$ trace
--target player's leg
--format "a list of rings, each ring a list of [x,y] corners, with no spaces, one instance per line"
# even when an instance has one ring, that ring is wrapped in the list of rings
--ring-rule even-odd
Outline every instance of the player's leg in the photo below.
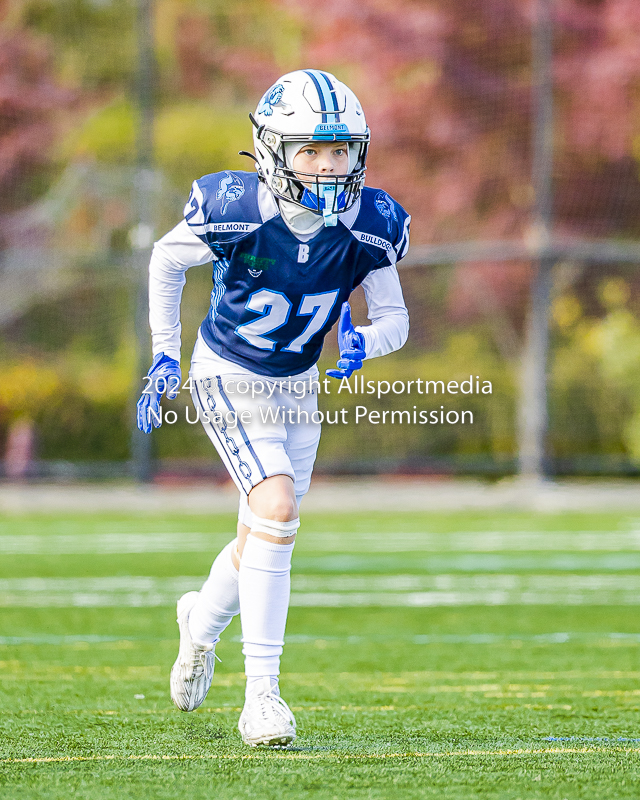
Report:
[[[241,490],[239,504],[237,528],[237,537],[224,548],[215,560],[208,578],[200,590],[199,595],[189,615],[189,631],[194,640],[203,643],[217,643],[222,633],[235,615],[239,614],[238,581],[239,559],[251,526],[252,516],[246,494]]]
[[[251,512],[245,495],[241,492],[237,528],[237,537],[227,544],[214,560],[208,577],[199,592],[190,592],[179,600],[178,624],[187,626],[181,638],[184,643],[182,658],[179,655],[172,685],[172,696],[176,705],[182,710],[194,710],[202,703],[210,686],[213,670],[213,661],[209,669],[198,668],[199,653],[211,653],[205,659],[215,658],[214,649],[224,631],[236,615],[240,613],[238,581],[240,556],[250,530]]]
[[[241,553],[239,586],[243,647],[247,680],[245,705],[239,723],[239,728],[245,742],[251,745],[285,745],[295,738],[295,719],[279,694],[280,657],[282,653],[290,593],[290,578],[291,558],[297,529],[299,524],[293,478],[288,475],[276,475],[269,477],[253,488],[249,495],[249,505],[253,514],[252,524]]]
[[[295,502],[288,488],[284,493],[279,490],[282,485],[291,484],[291,477],[277,473],[293,471],[283,448],[287,433],[281,423],[261,424],[255,399],[243,395],[230,398],[227,386],[232,377],[228,376],[194,380],[192,393],[194,404],[201,415],[205,429],[241,492],[238,528],[238,542],[241,551],[252,527],[257,539],[269,540],[270,532],[259,530],[272,515],[272,522],[279,528],[282,524],[282,510],[290,511]],[[185,645],[172,672],[172,696],[178,707],[191,710],[202,702],[211,682],[213,662],[212,647],[239,608],[238,545],[233,542],[225,547],[214,563],[211,572],[200,593],[190,593],[182,599],[181,640]],[[245,427],[215,413],[220,411],[240,414],[248,409],[256,424]],[[251,502],[255,507],[255,515],[249,506],[245,495],[264,483],[267,488],[257,491]],[[180,699],[177,695],[189,696],[189,702]],[[211,661],[209,670],[204,660]],[[258,552],[257,562],[264,556]],[[195,673],[188,670],[195,664]],[[191,657],[183,657],[183,650]]]
[[[215,663],[215,646],[224,630],[239,612],[238,571],[238,537],[225,546],[214,561],[209,576],[199,592],[189,592],[178,600],[177,612],[180,635],[180,646],[178,656],[172,668],[170,681],[171,695],[174,704],[183,711],[192,711],[203,703],[212,681]],[[192,376],[192,398],[206,431],[239,489],[241,496],[238,523],[238,534],[243,543],[248,529],[245,523],[253,518],[246,497],[257,476],[261,477],[264,471],[252,448],[248,448],[231,417],[216,418],[216,410],[229,411],[223,387],[223,379],[219,376],[198,381]]]
[[[321,432],[320,424],[312,421],[313,411],[317,410],[317,397],[311,393],[301,399],[283,390],[277,397],[278,404],[292,408],[296,415],[298,407],[309,422],[287,424],[287,437],[284,448],[294,473],[293,481],[286,475],[274,476],[258,484],[249,495],[249,504],[254,516],[245,549],[239,536],[241,588],[241,613],[248,690],[266,676],[275,684],[279,671],[279,663],[284,643],[284,633],[290,596],[290,577],[291,557],[299,521],[299,504],[308,490]],[[262,557],[273,575],[269,584],[269,604],[263,607],[262,615],[251,612],[249,604],[255,602],[259,609],[259,594],[248,580],[244,581],[245,572],[256,557],[256,550],[262,551]],[[247,589],[247,599],[243,601],[243,588],[247,584]]]
[[[251,745],[263,744],[282,745],[290,743],[296,735],[295,719],[279,694],[279,661],[283,645],[290,590],[289,574],[294,535],[283,537],[282,533],[292,533],[297,521],[297,504],[291,478],[285,475],[268,477],[254,488],[249,495],[249,514],[241,511],[240,518],[248,524],[238,523],[238,556],[245,556],[239,561],[243,634],[247,679],[245,704],[239,723],[239,728],[244,740]],[[279,521],[285,523],[273,530]]]
[[[252,489],[247,477],[264,475],[264,468],[258,459],[256,449],[263,452],[266,440],[277,449],[282,447],[283,431],[274,437],[271,430],[255,425],[239,431],[222,423],[205,425],[206,430],[226,464],[240,491],[240,503],[238,511],[238,536],[218,556],[189,616],[189,629],[194,641],[215,644],[235,614],[239,613],[238,592],[238,573],[240,556],[253,523],[254,516],[245,492],[251,491],[251,505],[258,504],[256,513],[261,517],[280,519],[279,509],[274,506],[282,481],[291,482],[287,476],[269,477]],[[207,379],[200,388],[194,387],[194,403],[200,412],[209,412],[221,406],[221,395],[225,403],[222,407],[230,410],[230,399],[223,386],[234,383],[228,375],[223,380]],[[257,418],[255,403],[249,398],[237,409],[237,398],[233,398],[237,414],[250,409]],[[291,504],[284,491],[281,504]],[[259,537],[269,538],[267,533],[257,533]]]
[[[279,466],[283,473],[268,475],[248,492],[249,515],[241,515],[246,525],[239,533],[239,592],[247,684],[245,705],[239,723],[239,728],[245,742],[249,744],[288,744],[295,736],[295,719],[280,696],[278,679],[290,593],[290,571],[292,550],[299,522],[293,470],[285,449],[288,433],[283,422],[247,425],[245,445],[251,443],[253,452],[260,460],[265,473],[275,472]],[[280,401],[278,392],[275,397],[260,399],[264,409],[270,403],[275,411]],[[246,457],[247,464],[252,467],[255,460]]]
[[[234,561],[234,554],[237,549],[238,538],[235,538],[224,547],[214,561],[209,574],[189,615],[189,632],[194,641],[204,644],[217,644],[221,635],[235,615],[239,614],[238,591],[238,569]]]
[[[204,700],[212,682],[215,663],[215,646],[224,630],[239,611],[238,586],[238,570],[233,560],[233,554],[237,547],[237,538],[225,546],[214,561],[210,573],[201,590],[189,592],[179,599],[177,607],[177,617],[180,633],[180,645],[178,657],[172,668],[170,680],[171,697],[174,703],[181,711],[194,711]]]
[[[320,424],[311,422],[312,413],[317,407],[316,396],[308,395],[302,400],[295,399],[290,393],[280,391],[277,402],[286,406],[293,405],[309,412],[309,423],[287,425],[287,438],[283,444],[294,474],[293,480],[287,475],[277,475],[266,479],[253,488],[249,494],[249,506],[253,515],[247,537],[239,536],[240,570],[240,603],[248,691],[267,675],[275,685],[278,677],[290,595],[290,580],[291,558],[299,522],[298,504],[308,490],[320,436]]]
[[[294,538],[285,534],[294,532],[288,525],[297,525],[298,503],[308,490],[320,436],[320,424],[313,421],[313,413],[317,408],[317,396],[309,392],[302,399],[287,391],[279,391],[276,401],[279,405],[292,410],[295,422],[286,424],[287,437],[283,444],[294,475],[293,481],[284,475],[265,480],[251,491],[248,501],[255,516],[240,565],[241,613],[247,682],[247,699],[239,725],[246,743],[284,744],[291,741],[295,730],[295,721],[288,708],[279,697],[278,674],[290,594],[290,562]],[[277,719],[274,727],[280,736],[270,734],[270,728],[261,723],[261,717],[269,712]],[[269,692],[274,696],[270,703],[260,702],[260,697]],[[264,579],[265,573],[268,577],[260,591],[256,585]],[[276,521],[284,523],[280,530],[273,529]],[[298,422],[298,408],[301,412],[302,421]]]

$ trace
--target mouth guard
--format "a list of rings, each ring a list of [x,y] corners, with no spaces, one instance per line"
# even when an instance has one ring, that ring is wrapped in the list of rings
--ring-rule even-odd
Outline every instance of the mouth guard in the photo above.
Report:
[[[325,187],[321,186],[321,195],[324,201],[324,207],[322,213],[325,226],[337,226],[337,214],[333,213],[336,191],[334,186],[329,186]]]

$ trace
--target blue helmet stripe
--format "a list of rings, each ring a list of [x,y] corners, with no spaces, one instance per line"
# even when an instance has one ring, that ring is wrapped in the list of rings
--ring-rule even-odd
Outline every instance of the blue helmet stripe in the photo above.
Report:
[[[326,123],[328,121],[326,111],[326,104],[324,94],[321,86],[313,71],[305,71],[308,76],[310,77],[313,82],[318,93],[320,103],[320,107],[322,111],[322,123]]]
[[[335,92],[328,77],[324,73],[314,70],[305,70],[305,73],[311,78],[318,93],[322,115],[322,123],[328,123],[330,114],[334,119],[331,121],[339,122],[338,104]],[[319,78],[323,79],[321,84]],[[327,88],[322,84],[326,83]]]
[[[331,103],[334,110],[336,112],[334,122],[340,122],[340,118],[338,113],[339,108],[337,96],[335,90],[326,74],[320,71],[319,75],[323,78],[327,85],[329,90]]]

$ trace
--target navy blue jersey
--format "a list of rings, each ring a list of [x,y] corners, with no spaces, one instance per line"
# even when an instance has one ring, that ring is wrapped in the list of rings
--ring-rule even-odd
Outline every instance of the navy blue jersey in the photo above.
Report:
[[[260,182],[256,173],[228,171],[205,176],[194,183],[185,211],[185,218],[192,231],[211,248],[213,256],[213,287],[210,311],[200,327],[203,337],[212,350],[222,357],[260,374],[281,377],[298,374],[316,363],[320,355],[324,338],[339,317],[342,304],[371,271],[396,264],[408,249],[410,218],[401,206],[383,191],[366,187],[356,206],[339,216],[337,226],[321,228],[307,243],[302,243],[287,227],[269,190]]]

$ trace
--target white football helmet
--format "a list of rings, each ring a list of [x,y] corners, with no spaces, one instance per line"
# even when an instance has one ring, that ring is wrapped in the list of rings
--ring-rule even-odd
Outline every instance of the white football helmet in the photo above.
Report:
[[[358,198],[365,180],[366,160],[370,134],[361,105],[353,92],[329,73],[317,70],[299,70],[284,75],[265,93],[257,107],[255,114],[250,116],[252,122],[257,168],[261,178],[277,198],[291,202],[324,217],[325,225],[336,225],[338,214],[350,209]],[[294,172],[288,157],[297,149],[288,143],[303,144],[310,141],[321,142],[335,141],[347,143],[349,152],[349,173],[343,175],[319,176],[315,174]]]

